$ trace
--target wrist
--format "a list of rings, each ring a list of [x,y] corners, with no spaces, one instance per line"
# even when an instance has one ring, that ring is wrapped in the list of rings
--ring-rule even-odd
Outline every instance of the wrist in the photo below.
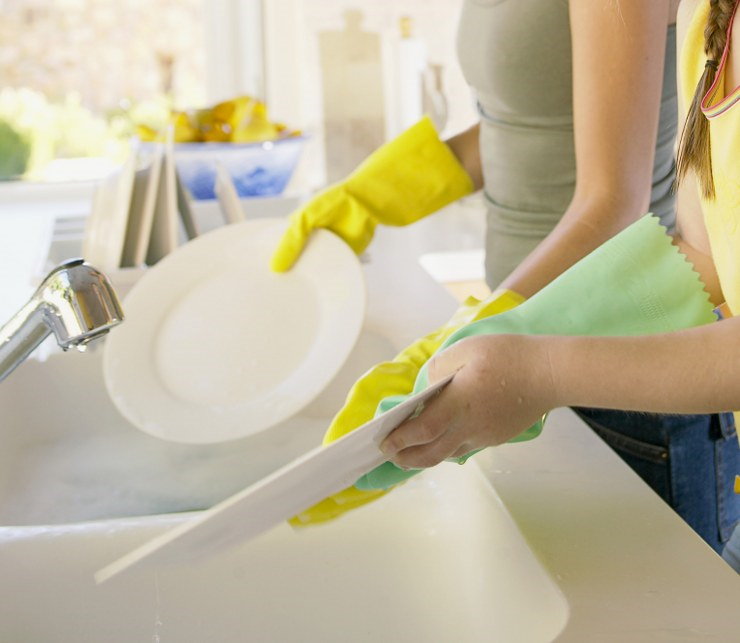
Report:
[[[544,412],[567,405],[562,386],[562,378],[558,370],[563,361],[559,359],[559,354],[562,349],[562,343],[563,337],[544,335],[528,335],[522,336],[525,340],[527,347],[524,353],[526,357],[524,362],[528,367],[531,380],[530,384],[538,402],[542,405]]]
[[[611,343],[612,338],[604,338],[585,336],[567,336],[541,336],[544,354],[543,359],[548,366],[548,375],[550,379],[549,392],[553,407],[592,406],[612,407],[608,405],[609,394],[615,390],[613,380],[609,385],[605,380],[606,373],[618,371],[618,361],[613,361],[616,356],[608,350],[604,353],[605,345]]]
[[[465,351],[477,366],[477,376],[487,381],[486,387],[495,396],[503,395],[507,399],[513,400],[515,395],[517,404],[524,410],[526,408],[538,416],[562,405],[555,364],[551,358],[552,342],[561,338],[551,336],[515,334],[494,334],[477,336],[464,340],[461,344],[467,344]]]

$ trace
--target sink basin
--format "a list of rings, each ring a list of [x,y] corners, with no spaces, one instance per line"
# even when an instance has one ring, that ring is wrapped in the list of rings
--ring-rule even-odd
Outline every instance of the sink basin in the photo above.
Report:
[[[534,643],[553,640],[567,623],[567,604],[528,546],[475,463],[463,467],[447,464],[426,472],[375,503],[327,525],[294,530],[284,524],[250,542],[195,565],[132,573],[95,587],[92,572],[160,532],[188,518],[187,514],[42,527],[0,528],[0,595],[0,640],[53,641],[234,641],[326,642],[395,641],[498,641]]]
[[[178,445],[153,438],[128,425],[109,400],[101,377],[101,350],[50,356],[46,362],[26,361],[0,388],[3,417],[0,456],[0,571],[0,640],[44,641],[270,641],[550,641],[564,628],[568,615],[567,602],[528,546],[493,489],[474,461],[464,467],[446,464],[422,474],[379,501],[327,525],[295,531],[285,524],[246,544],[195,565],[159,569],[156,573],[134,573],[96,587],[92,573],[140,544],[278,468],[318,444],[333,409],[338,408],[350,382],[374,362],[392,355],[395,347],[381,335],[366,329],[346,366],[318,399],[297,417],[264,432],[237,441],[215,445]]]

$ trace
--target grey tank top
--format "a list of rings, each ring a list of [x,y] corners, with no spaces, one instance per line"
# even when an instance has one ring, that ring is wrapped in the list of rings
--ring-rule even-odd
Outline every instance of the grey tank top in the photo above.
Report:
[[[548,235],[568,207],[575,189],[575,156],[573,132],[571,40],[567,0],[465,0],[458,28],[457,49],[461,68],[474,93],[480,116],[480,145],[487,212],[486,254],[486,276],[489,286],[494,288]],[[672,230],[675,222],[674,197],[671,188],[675,172],[674,149],[677,121],[675,26],[669,26],[650,209]]]

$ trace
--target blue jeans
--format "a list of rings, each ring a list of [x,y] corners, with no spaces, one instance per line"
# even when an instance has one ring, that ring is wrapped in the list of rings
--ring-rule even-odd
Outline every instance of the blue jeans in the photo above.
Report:
[[[732,414],[706,415],[663,415],[647,413],[578,408],[575,412],[659,495],[719,554],[740,520],[740,495],[733,493],[734,476],[740,471],[740,450]]]

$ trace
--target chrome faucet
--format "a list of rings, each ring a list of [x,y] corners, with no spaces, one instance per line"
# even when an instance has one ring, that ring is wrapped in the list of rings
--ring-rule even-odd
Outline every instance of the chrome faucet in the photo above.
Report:
[[[74,346],[83,351],[89,342],[107,333],[110,329],[123,321],[123,313],[116,294],[106,276],[81,259],[74,259],[63,263],[49,273],[29,301],[10,321],[0,328],[0,382],[9,375],[49,334],[54,333],[57,343],[65,351]]]

